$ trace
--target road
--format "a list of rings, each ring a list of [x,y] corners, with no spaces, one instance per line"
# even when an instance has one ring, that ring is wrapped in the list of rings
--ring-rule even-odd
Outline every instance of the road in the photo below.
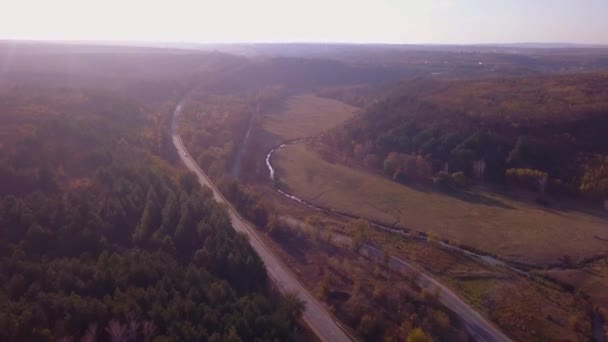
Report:
[[[189,170],[196,174],[200,184],[211,189],[215,200],[225,206],[235,230],[247,236],[251,245],[263,261],[269,276],[282,293],[294,293],[307,305],[303,314],[303,319],[321,341],[336,342],[351,340],[325,308],[298,280],[285,264],[267,247],[259,236],[254,227],[241,217],[231,204],[227,201],[212,182],[193,160],[183,144],[178,132],[178,120],[184,101],[181,101],[174,110],[171,127],[171,133],[173,142],[181,159]]]
[[[419,274],[417,281],[418,285],[432,292],[439,289],[439,301],[445,306],[459,316],[469,332],[476,341],[512,341],[490,322],[478,313],[461,299],[458,295],[429,275],[423,273],[418,269],[404,260],[392,255],[389,260],[389,268],[400,273],[405,274],[414,270]],[[361,247],[359,253],[380,263],[384,263],[384,255],[381,250],[369,244],[366,244]],[[305,223],[292,217],[282,216],[281,220],[291,226],[296,228],[310,231]],[[340,245],[347,246],[352,246],[352,238],[343,234],[334,233],[331,240]]]

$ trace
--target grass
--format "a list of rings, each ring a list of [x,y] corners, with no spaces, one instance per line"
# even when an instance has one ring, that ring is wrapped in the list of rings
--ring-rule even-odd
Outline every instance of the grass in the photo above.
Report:
[[[276,113],[266,115],[263,125],[264,129],[281,137],[286,140],[290,139],[308,137],[316,135],[343,122],[352,116],[354,112],[357,108],[332,99],[322,98],[312,95],[302,95],[298,96],[294,96],[288,99],[283,109]]]
[[[536,340],[555,341],[562,340],[567,341],[582,340],[591,333],[591,326],[583,300],[572,294],[563,291],[550,283],[543,285],[532,282],[520,277],[513,277],[508,279],[476,278],[459,280],[461,291],[468,300],[484,310],[490,319],[496,323],[515,340]]]
[[[370,242],[386,251],[391,255],[403,258],[419,266],[453,289],[481,313],[485,315],[516,340],[526,341],[531,340],[585,340],[590,333],[587,304],[575,294],[562,291],[560,287],[542,280],[538,281],[518,274],[504,268],[487,265],[458,253],[416,239],[395,237],[382,232],[372,231],[369,237]],[[299,276],[314,289],[319,280],[317,256],[307,261],[300,258],[300,252],[312,253],[317,248],[307,249],[315,246],[314,233],[309,230],[308,234],[301,234],[300,237],[307,240],[282,246],[283,253],[288,254],[290,259],[298,262]],[[303,210],[298,206],[287,202],[282,205],[294,207],[290,213],[303,219],[313,217],[323,222],[323,228],[347,234],[347,222],[314,211]],[[332,272],[334,276],[344,274],[333,278],[332,287],[351,293],[352,287],[337,285],[344,277],[353,279],[353,270],[345,265]],[[375,266],[367,266],[368,277],[373,277]],[[570,323],[573,319],[580,323],[578,333]],[[397,286],[399,282],[390,277],[391,287]],[[341,244],[335,234],[332,243],[337,246]],[[359,262],[355,256],[348,259],[350,264]],[[327,264],[331,267],[336,258],[332,256]],[[285,208],[281,207],[282,214]]]
[[[591,328],[586,301],[579,297],[577,293],[569,293],[556,284],[546,281],[541,278],[522,276],[503,267],[487,265],[456,252],[444,249],[417,239],[395,237],[382,232],[372,232],[371,241],[375,244],[381,246],[392,255],[403,258],[420,266],[457,292],[465,300],[491,320],[516,341],[542,340],[547,341],[562,340],[566,341],[585,340],[591,332]],[[572,320],[576,322],[577,328],[571,325]]]
[[[498,195],[487,193],[476,193],[458,198],[440,193],[403,186],[379,176],[325,161],[300,143],[279,149],[275,155],[275,163],[282,181],[298,196],[314,203],[390,224],[397,222],[399,226],[429,233],[434,233],[440,238],[467,245],[512,261],[541,265],[554,263],[567,254],[574,260],[605,252],[608,248],[608,243],[602,240],[608,238],[608,220],[575,211],[563,212],[552,211],[529,203],[515,201]]]
[[[450,316],[448,330],[426,329],[443,340],[466,340],[455,338],[466,335],[458,317],[447,310],[424,297],[425,292],[416,286],[412,286],[408,275],[397,273],[391,273],[373,261],[363,257],[351,249],[351,244],[337,237],[345,235],[335,235],[328,242],[325,230],[319,238],[315,237],[316,229],[299,226],[305,222],[301,216],[295,221],[283,222],[282,228],[270,235],[263,235],[267,240],[283,258],[300,279],[319,299],[324,301],[344,325],[361,334],[362,326],[359,319],[374,311],[374,318],[382,323],[378,328],[385,331],[389,336],[399,334],[398,328],[404,321],[419,320],[432,324],[433,314],[440,311]],[[307,218],[314,216],[322,223],[324,230],[345,229],[342,221],[313,212]],[[380,340],[362,334],[359,340]]]
[[[608,318],[608,291],[605,289],[608,282],[608,261],[604,259],[590,263],[581,269],[557,269],[541,272],[546,275],[563,283],[572,285],[576,288],[580,289],[590,296],[594,304],[598,305],[602,310],[603,314]]]

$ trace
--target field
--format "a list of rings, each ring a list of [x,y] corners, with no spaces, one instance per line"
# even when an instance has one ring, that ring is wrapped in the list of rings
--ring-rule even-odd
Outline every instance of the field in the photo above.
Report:
[[[289,98],[286,103],[284,108],[276,113],[266,115],[263,126],[264,129],[279,136],[285,140],[312,136],[320,133],[345,121],[353,115],[357,108],[335,100],[323,98],[312,95],[301,95]]]
[[[499,195],[481,192],[475,193],[464,193],[458,196],[450,196],[425,189],[413,188],[401,185],[379,176],[325,161],[302,144],[288,145],[276,152],[274,161],[282,181],[297,196],[323,206],[332,208],[390,224],[396,223],[402,227],[434,234],[439,238],[466,245],[514,261],[539,265],[554,264],[566,255],[574,261],[604,252],[608,249],[608,223],[606,219],[574,211],[555,211],[532,204],[516,201]]]
[[[432,275],[457,293],[479,312],[490,319],[515,340],[521,341],[536,340],[585,340],[584,336],[588,336],[590,329],[587,302],[576,292],[572,293],[565,291],[559,286],[538,277],[527,277],[499,266],[492,266],[466,256],[463,254],[415,239],[398,237],[377,231],[372,231],[367,240],[392,256],[399,257],[419,266],[424,272]],[[339,237],[343,234],[351,234],[347,220],[338,219],[295,204],[267,188],[263,196],[277,205],[278,213],[297,218],[302,221],[321,222],[319,234],[314,229],[305,234],[299,234],[298,238],[281,247],[290,265],[310,288],[316,289],[321,277],[319,273],[319,252],[323,253],[323,249],[314,248],[326,239],[325,231],[332,231],[332,244],[340,245],[344,243]],[[352,293],[352,284],[344,287],[338,284],[345,279],[332,272],[344,273],[356,278],[356,271],[349,267],[361,267],[361,260],[351,254],[351,258],[345,258],[339,271],[331,271],[331,288]],[[374,278],[376,267],[368,265],[363,267],[369,274],[367,279]],[[392,287],[399,283],[395,277],[389,277],[389,281]],[[592,294],[592,303],[602,305]],[[329,258],[331,264],[337,256]]]
[[[569,284],[578,289],[580,289],[590,296],[594,303],[598,305],[603,311],[604,317],[608,317],[608,291],[606,291],[606,280],[608,277],[608,264],[605,259],[596,261],[585,266],[584,268],[572,270],[562,270],[558,269],[541,272],[544,274],[563,283]]]
[[[458,293],[469,303],[509,334],[515,341],[542,340],[561,340],[568,341],[581,340],[581,336],[577,336],[576,332],[586,331],[590,328],[585,301],[576,294],[564,291],[557,285],[531,277],[523,276],[502,267],[491,266],[467,257],[460,253],[441,248],[418,240],[397,238],[380,232],[373,233],[372,241],[388,250],[393,255],[400,256],[416,264],[420,265]]]

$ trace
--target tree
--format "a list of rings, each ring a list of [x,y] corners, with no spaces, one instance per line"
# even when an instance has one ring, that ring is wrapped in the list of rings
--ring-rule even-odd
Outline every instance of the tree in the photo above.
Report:
[[[144,342],[148,342],[152,341],[152,340],[156,334],[157,328],[153,321],[147,320],[142,323],[142,333]]]
[[[166,200],[161,213],[161,224],[158,232],[162,235],[172,233],[178,221],[179,217],[178,208],[179,208],[176,197],[174,192],[170,192]]]
[[[51,231],[47,228],[43,227],[36,223],[33,223],[29,228],[26,235],[25,239],[23,243],[24,250],[35,255],[36,254],[43,254],[47,251],[46,247],[52,239],[53,235]]]
[[[459,187],[460,188],[465,188],[466,186],[466,178],[464,172],[460,171],[452,174],[451,177],[455,185]]]
[[[190,193],[193,189],[197,189],[199,186],[198,179],[196,175],[192,172],[188,171],[181,173],[179,177],[179,183],[182,189]]]
[[[535,190],[540,192],[544,192],[545,187],[547,183],[548,175],[547,173],[539,170],[523,168],[512,168],[506,170],[505,173],[507,180],[513,184],[526,188],[530,190]]]
[[[362,144],[355,144],[355,146],[353,150],[353,154],[355,158],[360,160],[363,159],[365,152],[365,151]]]
[[[401,181],[424,181],[430,178],[432,174],[432,168],[427,159],[420,155],[413,155],[391,152],[386,158],[384,162],[384,170],[387,175],[391,176],[394,180]]]
[[[451,325],[450,318],[446,313],[439,309],[435,309],[433,314],[433,318],[435,326],[441,331],[445,331],[450,328]]]
[[[329,278],[325,275],[318,284],[315,290],[315,294],[318,298],[322,300],[326,300],[329,293]]]
[[[133,240],[136,244],[140,244],[147,240],[151,233],[157,229],[160,225],[161,215],[159,206],[158,201],[158,197],[153,187],[151,187],[148,191],[146,203],[143,213],[140,220],[133,233]]]
[[[426,334],[421,328],[415,328],[408,334],[407,338],[407,342],[432,342],[433,340],[429,337]]]
[[[358,252],[365,243],[367,239],[369,233],[370,227],[369,222],[363,219],[358,219],[353,221],[349,225],[349,229],[353,235],[352,241],[353,243],[352,247],[354,251]]]
[[[398,153],[394,152],[392,152],[388,154],[383,163],[384,172],[388,175],[392,177],[395,173],[399,164],[399,157]]]
[[[580,180],[579,191],[585,196],[595,199],[608,201],[608,155],[595,155],[587,158],[586,162],[582,164],[582,176]]]
[[[117,320],[113,320],[108,323],[108,325],[105,329],[109,336],[110,336],[110,340],[113,342],[121,342],[126,340],[127,328],[127,326],[123,325],[118,321]]]
[[[381,337],[382,329],[381,324],[378,318],[370,314],[365,314],[361,319],[357,327],[357,332],[363,336],[365,340],[371,341],[372,340],[379,340]]]
[[[323,222],[320,220],[315,216],[307,216],[305,220],[305,222],[307,226],[307,228],[313,230],[309,232],[315,242],[320,242],[321,238],[321,233],[323,232],[324,228]]]
[[[416,171],[415,176],[417,180],[421,181],[429,179],[432,175],[432,167],[428,160],[422,156],[417,154],[415,164]]]
[[[289,292],[284,295],[281,301],[279,311],[283,313],[287,317],[290,322],[295,323],[302,315],[305,310],[306,306],[304,302],[294,293]]]
[[[371,169],[375,169],[381,167],[380,162],[381,160],[379,156],[375,154],[367,154],[363,160],[363,164],[367,167]]]
[[[251,218],[252,221],[257,227],[264,228],[266,227],[269,221],[269,211],[264,203],[256,202],[250,210],[249,214],[247,216]]]

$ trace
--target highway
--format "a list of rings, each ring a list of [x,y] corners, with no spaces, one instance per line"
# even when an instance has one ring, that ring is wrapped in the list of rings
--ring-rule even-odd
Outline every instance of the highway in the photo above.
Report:
[[[212,182],[193,160],[183,144],[178,132],[178,120],[184,101],[182,101],[174,108],[171,129],[172,140],[181,159],[187,168],[197,175],[200,184],[211,189],[215,200],[225,206],[235,230],[247,236],[251,245],[258,254],[264,263],[270,278],[282,293],[295,293],[306,305],[302,318],[321,341],[335,342],[348,341],[352,340],[338,325],[334,318],[330,315],[324,306],[303,286],[289,269],[264,243],[253,226],[239,215],[232,205],[227,201]]]

